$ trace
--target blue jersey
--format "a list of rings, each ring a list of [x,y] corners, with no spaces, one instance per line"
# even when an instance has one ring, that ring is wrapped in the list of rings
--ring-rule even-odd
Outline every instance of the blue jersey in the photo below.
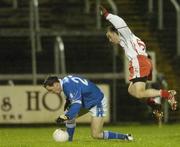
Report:
[[[95,84],[88,80],[77,76],[65,76],[61,81],[60,79],[63,91],[66,97],[70,102],[70,107],[66,115],[67,116],[71,119],[75,117],[77,117],[76,116],[82,107],[83,108],[89,109],[92,107],[98,105],[101,101],[103,99],[104,95],[102,92]]]

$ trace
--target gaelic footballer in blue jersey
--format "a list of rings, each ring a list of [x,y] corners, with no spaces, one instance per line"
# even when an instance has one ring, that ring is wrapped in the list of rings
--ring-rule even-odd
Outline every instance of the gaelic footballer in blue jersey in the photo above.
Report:
[[[74,76],[68,75],[70,76],[67,76],[62,79],[58,79],[58,77],[54,76],[50,76],[45,80],[43,85],[49,92],[53,92],[54,93],[59,94],[62,92],[65,94],[66,98],[66,103],[65,107],[67,108],[64,114],[60,115],[56,120],[57,123],[64,123],[65,121],[66,125],[67,131],[69,135],[69,141],[73,141],[73,135],[75,130],[76,124],[75,120],[79,113],[82,108],[86,109],[90,112],[91,116],[91,136],[96,139],[117,139],[133,141],[133,137],[132,136],[128,134],[124,134],[113,132],[107,131],[103,131],[103,123],[104,125],[103,117],[106,116],[107,108],[107,104],[106,99],[103,92],[92,82],[88,80],[78,76]]]

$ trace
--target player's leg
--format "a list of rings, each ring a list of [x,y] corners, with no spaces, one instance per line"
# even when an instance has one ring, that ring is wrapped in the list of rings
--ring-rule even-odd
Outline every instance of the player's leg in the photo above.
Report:
[[[103,137],[103,133],[102,128],[103,130],[103,126],[104,120],[103,122],[103,117],[96,117],[92,116],[91,119],[91,136],[96,139],[102,139]]]
[[[152,98],[160,96],[158,97],[161,97],[163,99],[168,100],[168,102],[170,105],[172,109],[172,110],[176,110],[177,104],[177,103],[174,96],[175,96],[176,92],[175,90],[164,90],[160,89],[160,90],[149,88],[151,89],[146,89],[146,83],[140,78],[136,79],[135,78],[135,82],[131,82],[128,89],[129,94],[130,94],[135,97],[140,99],[145,98],[148,100],[146,101],[153,101],[153,99]]]
[[[155,89],[146,89],[146,84],[147,80],[151,78],[152,80],[152,61],[148,58],[145,56],[140,55],[130,61],[129,68],[130,75],[129,79],[131,82],[128,89],[128,92],[133,96],[140,99],[144,98],[160,96],[160,91]]]
[[[73,120],[68,120],[66,123],[66,131],[68,132],[69,136],[69,141],[73,141],[73,137],[76,125],[75,119],[71,119]]]
[[[175,99],[176,90],[171,90],[167,91],[167,90],[146,89],[146,82],[148,79],[152,79],[152,63],[150,59],[149,59],[145,56],[139,55],[131,61],[130,60],[129,69],[130,75],[129,79],[131,82],[128,89],[128,92],[133,96],[140,99],[145,98],[151,98],[160,96],[162,98],[166,100],[168,100],[168,102],[173,110],[176,110],[177,103]]]
[[[129,140],[133,140],[133,137],[131,135],[127,134],[120,133],[116,132],[108,131],[103,131],[103,127],[104,121],[103,117],[96,117],[92,116],[91,119],[91,136],[95,139],[114,139]]]
[[[66,131],[68,132],[69,136],[69,141],[72,141],[73,140],[73,136],[75,131],[76,126],[76,122],[75,119],[70,120],[66,121],[66,129],[67,127]],[[78,115],[78,117],[79,117],[89,112],[87,111],[89,110],[81,109]]]
[[[135,97],[140,99],[144,98],[155,97],[160,96],[160,90],[152,89],[146,89],[146,82],[139,81],[134,83],[131,82],[128,89],[129,94],[130,94]]]
[[[100,139],[116,139],[129,140],[133,140],[132,136],[128,135],[129,134],[124,134],[115,132],[107,131],[103,131],[104,117],[105,115],[106,117],[107,107],[107,99],[104,97],[100,104],[97,105],[93,107],[89,110],[91,114],[91,135],[93,138]]]

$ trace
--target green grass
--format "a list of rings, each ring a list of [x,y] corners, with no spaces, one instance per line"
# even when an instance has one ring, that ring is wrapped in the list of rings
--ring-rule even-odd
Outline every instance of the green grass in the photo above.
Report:
[[[117,147],[180,147],[180,124],[168,125],[163,125],[160,129],[158,126],[154,125],[143,125],[137,124],[127,125],[123,125],[119,124],[121,125],[111,126],[105,126],[104,130],[109,130],[118,132],[127,133],[132,133],[135,139],[133,142],[122,141],[118,140],[96,140],[91,138],[90,134],[90,130],[89,126],[77,126],[74,138],[74,141],[70,143],[68,142],[63,143],[59,143],[55,142],[52,138],[52,134],[56,127],[44,127],[36,128],[38,127],[31,128],[27,127],[27,128],[22,127],[20,128],[0,128],[0,147],[62,147]]]

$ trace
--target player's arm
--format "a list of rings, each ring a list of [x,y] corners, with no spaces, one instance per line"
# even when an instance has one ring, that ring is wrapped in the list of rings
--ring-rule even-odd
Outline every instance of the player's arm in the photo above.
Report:
[[[66,113],[59,116],[56,120],[57,123],[62,123],[68,120],[71,120],[77,116],[80,110],[82,103],[80,100],[76,100],[78,101],[74,101],[69,107],[68,111],[66,111]]]
[[[102,6],[100,6],[100,11],[101,15],[105,17],[116,29],[120,29],[126,27],[127,27],[127,25],[125,21],[120,17],[116,15],[109,13],[107,9]]]
[[[69,92],[68,91],[69,95],[68,97],[70,98],[66,98],[70,100],[71,101],[67,103],[71,103],[67,105],[70,107],[68,109],[65,113],[65,114],[60,115],[56,120],[57,123],[61,123],[65,121],[70,120],[76,117],[78,114],[82,105],[81,97],[81,93],[80,90],[77,90],[73,92]]]
[[[77,100],[73,101],[69,108],[69,109],[65,114],[68,118],[68,119],[72,120],[71,119],[75,118],[78,114],[80,110],[82,104],[81,100]]]

